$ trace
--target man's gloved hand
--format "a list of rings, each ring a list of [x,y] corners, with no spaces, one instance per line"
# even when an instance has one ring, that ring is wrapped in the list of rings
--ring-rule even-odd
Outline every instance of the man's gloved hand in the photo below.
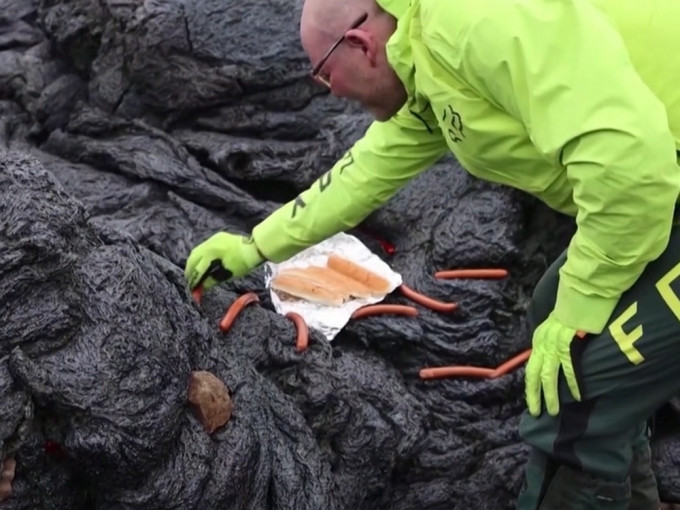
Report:
[[[234,278],[243,276],[247,274],[264,261],[251,237],[223,232],[218,232],[194,248],[188,257],[185,268],[185,277],[191,291],[200,285],[205,291],[218,283]]]
[[[535,329],[532,342],[532,351],[526,367],[525,385],[526,397],[529,413],[534,416],[538,416],[541,411],[541,393],[542,391],[548,413],[553,416],[557,414],[559,410],[558,376],[561,367],[572,395],[577,401],[581,401],[581,393],[573,366],[570,348],[572,341],[579,341],[576,330],[563,324],[551,313],[546,320]]]

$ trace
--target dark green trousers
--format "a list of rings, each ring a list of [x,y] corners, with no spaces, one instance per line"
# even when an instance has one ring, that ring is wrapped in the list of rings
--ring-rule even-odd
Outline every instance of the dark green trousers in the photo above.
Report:
[[[562,375],[560,382],[560,413],[555,418],[543,413],[536,419],[525,412],[520,423],[520,435],[532,448],[526,468],[525,482],[518,499],[517,510],[657,510],[660,505],[651,463],[647,423],[657,409],[680,391],[680,228],[675,226],[665,253],[649,265],[641,277],[622,297],[603,333],[572,344],[572,355],[581,383],[582,402],[572,400]],[[566,259],[564,253],[548,270],[535,289],[529,315],[531,331],[545,319],[554,306],[560,268]]]

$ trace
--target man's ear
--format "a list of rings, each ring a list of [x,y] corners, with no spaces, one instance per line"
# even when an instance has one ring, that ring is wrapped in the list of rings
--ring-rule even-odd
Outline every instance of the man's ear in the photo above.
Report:
[[[372,66],[375,66],[377,61],[378,45],[377,41],[371,32],[358,28],[347,31],[345,35],[345,40],[348,45],[355,47],[360,48],[367,57]]]

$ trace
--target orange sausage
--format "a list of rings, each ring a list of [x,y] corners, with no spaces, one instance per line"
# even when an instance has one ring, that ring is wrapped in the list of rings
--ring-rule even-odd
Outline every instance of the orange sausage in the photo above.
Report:
[[[528,360],[532,352],[531,348],[526,350],[503,363],[495,369],[490,377],[493,378],[499,377],[507,374]]]
[[[493,378],[504,376],[527,361],[531,354],[532,350],[528,349],[508,360],[500,365],[495,369],[469,366],[450,366],[422,369],[419,374],[422,379],[430,379],[450,377],[470,377]],[[586,335],[580,331],[576,333],[581,339]]]
[[[491,279],[498,278],[504,278],[508,276],[508,271],[504,269],[459,269],[455,270],[449,270],[439,271],[435,273],[435,277],[444,279],[465,278],[487,278]]]
[[[401,293],[407,298],[430,309],[441,312],[454,312],[458,307],[457,303],[448,303],[437,300],[420,293],[403,284],[400,287]]]
[[[402,305],[380,304],[376,304],[374,305],[367,305],[356,310],[351,317],[353,320],[375,315],[388,314],[394,314],[414,317],[418,315],[418,311],[414,307]]]
[[[505,375],[511,371],[518,367],[529,359],[533,349],[528,349],[510,359],[499,366],[494,370],[494,373],[491,377],[493,378]],[[575,335],[581,339],[585,338],[585,332],[581,331],[577,331]]]
[[[219,327],[222,332],[226,332],[230,329],[236,318],[247,305],[259,301],[259,297],[253,292],[247,292],[235,300],[229,308],[219,323]]]
[[[289,312],[284,316],[293,322],[295,326],[297,331],[296,348],[297,352],[301,352],[307,349],[308,343],[309,332],[308,331],[308,327],[303,317],[298,314],[294,312]]]
[[[442,367],[421,369],[420,376],[423,379],[431,379],[460,376],[461,377],[471,377],[488,378],[494,373],[494,369],[468,366],[448,366],[446,367]]]
[[[200,304],[202,299],[202,289],[200,286],[195,288],[192,292],[192,297],[197,304]]]

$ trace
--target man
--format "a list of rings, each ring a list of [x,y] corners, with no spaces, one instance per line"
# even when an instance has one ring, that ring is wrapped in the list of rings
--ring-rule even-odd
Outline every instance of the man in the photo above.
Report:
[[[301,42],[314,67],[313,76],[338,96],[360,101],[376,118],[363,137],[315,184],[255,227],[250,238],[221,232],[194,248],[187,262],[186,276],[191,289],[246,274],[266,259],[278,262],[338,232],[353,227],[449,150],[473,176],[526,190],[560,212],[576,217],[577,230],[563,256],[553,264],[537,287],[530,311],[533,352],[526,368],[527,413],[522,417],[521,435],[533,447],[517,506],[521,510],[579,509],[656,510],[659,505],[646,430],[646,418],[680,389],[676,366],[680,350],[680,300],[674,290],[680,271],[680,227],[674,229],[674,213],[680,190],[680,169],[676,161],[680,140],[680,33],[680,2],[673,0],[382,0],[306,0],[301,23]]]

